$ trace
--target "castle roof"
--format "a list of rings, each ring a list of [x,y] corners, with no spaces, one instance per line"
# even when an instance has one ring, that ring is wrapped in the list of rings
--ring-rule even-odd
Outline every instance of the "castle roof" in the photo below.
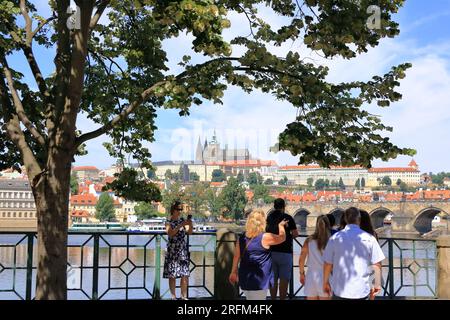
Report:
[[[318,165],[302,165],[298,166],[286,166],[280,167],[280,170],[304,170],[321,169],[326,169],[328,168],[323,168]],[[330,169],[364,169],[363,167],[359,166],[351,166],[347,167],[343,166],[331,166]]]
[[[369,169],[369,172],[372,173],[380,173],[399,172],[419,172],[418,170],[412,167],[388,167],[384,168],[373,168]]]
[[[73,166],[72,171],[99,171],[99,169],[97,167],[93,166],[76,166],[78,167],[74,167]]]
[[[413,158],[408,165],[410,167],[418,167],[418,165]]]

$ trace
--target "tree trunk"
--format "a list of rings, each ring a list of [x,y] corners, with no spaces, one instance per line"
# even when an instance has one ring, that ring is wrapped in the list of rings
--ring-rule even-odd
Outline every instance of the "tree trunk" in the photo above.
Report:
[[[33,191],[37,207],[38,255],[36,299],[41,300],[63,300],[67,299],[67,242],[69,201],[71,158],[66,155],[55,158],[50,156],[47,165],[47,172],[40,176],[38,182],[33,187]]]

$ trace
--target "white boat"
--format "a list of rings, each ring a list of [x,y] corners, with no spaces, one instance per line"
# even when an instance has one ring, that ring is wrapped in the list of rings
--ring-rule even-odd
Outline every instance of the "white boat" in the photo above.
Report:
[[[153,218],[155,219],[150,219],[142,220],[139,224],[131,226],[127,228],[127,231],[132,232],[146,232],[161,233],[165,233],[166,229],[165,225],[166,219],[164,218]]]
[[[127,229],[119,223],[107,222],[105,223],[74,223],[69,229],[69,231],[123,231]]]
[[[216,232],[217,230],[218,229],[214,227],[209,225],[195,225],[193,231],[196,232],[206,232],[204,233],[211,232]]]
[[[131,226],[127,228],[127,231],[132,232],[148,232],[161,233],[165,233],[166,231],[165,225],[163,224],[156,224],[152,225],[145,225]]]

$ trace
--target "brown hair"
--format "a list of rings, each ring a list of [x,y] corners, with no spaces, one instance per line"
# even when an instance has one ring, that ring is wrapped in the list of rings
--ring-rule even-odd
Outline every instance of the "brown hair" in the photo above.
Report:
[[[344,213],[345,220],[347,224],[357,224],[360,220],[360,212],[358,208],[354,207],[349,207],[351,208],[346,209]]]
[[[266,226],[266,215],[264,211],[260,209],[256,209],[251,212],[248,217],[246,223],[245,230],[245,234],[247,238],[253,238],[257,236],[261,233],[265,232]]]
[[[322,252],[325,248],[330,237],[330,223],[328,219],[325,215],[321,215],[317,218],[316,222],[316,226],[315,231],[310,237],[310,239],[315,240],[317,241],[317,245],[320,251]]]
[[[361,218],[360,223],[360,229],[372,235],[377,239],[378,239],[376,231],[375,231],[369,214],[367,211],[363,210],[360,209]]]
[[[176,208],[182,205],[181,201],[175,200],[177,201],[174,201],[170,208],[170,214],[172,215]]]

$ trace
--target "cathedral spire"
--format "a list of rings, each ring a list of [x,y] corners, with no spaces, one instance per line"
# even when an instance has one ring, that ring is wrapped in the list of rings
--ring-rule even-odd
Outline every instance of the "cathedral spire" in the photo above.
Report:
[[[203,150],[201,144],[200,136],[199,136],[197,145],[196,149],[195,160],[197,162],[203,162]]]
[[[216,131],[214,128],[214,133],[212,138],[211,143],[217,143],[217,140]]]

